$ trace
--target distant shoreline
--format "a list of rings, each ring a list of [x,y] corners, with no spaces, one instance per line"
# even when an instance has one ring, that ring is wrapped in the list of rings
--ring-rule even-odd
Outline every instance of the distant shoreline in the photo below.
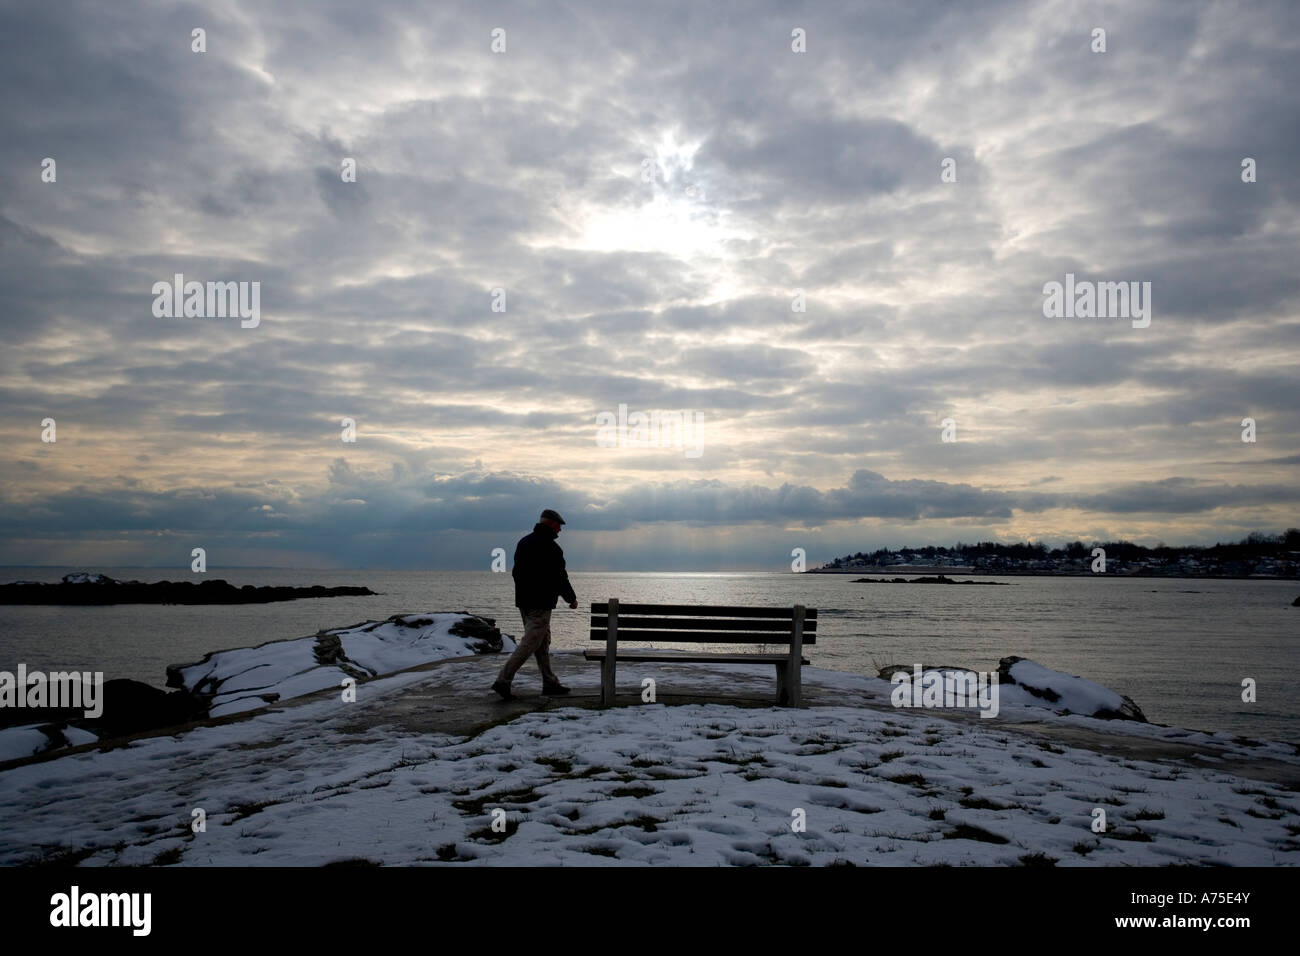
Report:
[[[1142,572],[1115,572],[1096,574],[1086,571],[1012,570],[991,571],[935,566],[899,566],[880,568],[820,568],[810,569],[804,573],[815,574],[889,575],[898,576],[909,574],[941,574],[953,576],[988,577],[1021,576],[1079,578],[1209,580],[1275,581],[1287,582],[1300,581],[1300,577],[1267,575],[1219,575],[1201,574],[1197,575]]]

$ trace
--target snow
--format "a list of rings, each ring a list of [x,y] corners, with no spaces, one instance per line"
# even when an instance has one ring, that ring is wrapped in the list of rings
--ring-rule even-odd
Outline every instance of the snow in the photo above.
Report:
[[[40,725],[29,725],[0,729],[0,761],[13,760],[31,756],[47,749],[50,743],[49,738],[39,730]]]
[[[0,729],[0,762],[25,758],[52,749],[53,740],[38,728],[50,724],[34,724]],[[71,747],[92,743],[98,740],[98,735],[78,728],[65,726],[60,729]]]
[[[374,622],[324,632],[316,636],[268,643],[252,648],[241,648],[216,652],[200,663],[178,668],[184,687],[192,692],[212,696],[209,715],[217,717],[258,708],[272,701],[289,699],[340,686],[346,678],[367,679],[443,659],[475,654],[482,640],[450,634],[451,627],[468,616],[462,613],[427,613],[400,616],[397,620]],[[322,637],[338,637],[344,657],[333,664],[321,664],[317,658],[317,650],[330,650],[322,645]],[[504,652],[513,652],[514,642],[503,635]]]
[[[1009,672],[1019,685],[1054,691],[1060,698],[1049,705],[1056,711],[1084,714],[1093,714],[1100,710],[1118,711],[1124,704],[1123,697],[1112,690],[1088,680],[1049,669],[1030,660],[1021,660],[1010,666]],[[1040,705],[1047,706],[1046,702],[1040,699]]]
[[[75,727],[68,727],[62,729],[63,736],[69,741],[69,745],[74,747],[96,742],[99,739],[97,735],[89,731]]]
[[[93,584],[110,583],[114,580],[100,573],[79,572],[75,572],[63,576],[62,583],[69,584]]]
[[[889,681],[805,667],[804,691],[836,704],[795,709],[730,705],[638,703],[641,678],[654,676],[661,695],[688,682],[693,689],[751,684],[771,693],[772,668],[668,664],[620,665],[621,707],[594,710],[566,699],[467,736],[405,730],[390,705],[396,700],[436,702],[485,690],[497,660],[478,658],[382,677],[360,686],[356,704],[331,695],[170,736],[141,739],[108,751],[90,751],[0,772],[0,866],[90,847],[84,865],[149,864],[165,853],[181,865],[315,865],[358,857],[387,864],[508,865],[980,864],[1005,866],[1040,853],[1064,866],[1197,864],[1270,865],[1293,863],[1299,846],[1287,830],[1300,813],[1295,791],[1233,772],[1234,764],[1265,758],[1300,768],[1293,746],[1235,744],[1232,737],[1123,721],[1123,740],[1203,744],[1223,762],[1209,769],[1183,761],[1133,759],[1099,749],[1048,745],[1016,724],[1097,732],[1118,741],[1118,724],[1013,702],[994,720],[942,710],[892,708]],[[600,670],[569,651],[552,655],[575,694],[595,694]],[[1108,833],[1092,833],[1093,809],[1106,810]],[[195,807],[206,811],[206,832],[189,829]],[[506,832],[491,831],[493,808],[505,810]],[[806,832],[791,829],[799,809],[806,815]]]

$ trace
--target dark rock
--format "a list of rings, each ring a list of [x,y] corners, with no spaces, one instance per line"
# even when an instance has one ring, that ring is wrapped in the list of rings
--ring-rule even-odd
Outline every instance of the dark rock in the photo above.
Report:
[[[458,621],[449,629],[450,633],[458,636],[475,639],[477,643],[474,649],[477,653],[498,653],[503,650],[502,632],[496,627],[494,619],[468,615]]]
[[[988,581],[976,581],[968,578],[958,581],[940,574],[936,576],[923,576],[911,579],[896,577],[889,579],[881,577],[871,577],[856,579],[851,583],[900,583],[923,584],[971,585],[982,586],[1010,586],[1010,582]]]
[[[167,692],[141,682],[127,679],[114,679],[105,682],[102,689],[104,707],[98,719],[81,718],[70,723],[96,734],[102,739],[123,736],[185,723],[206,716],[206,707],[184,690]]]
[[[369,588],[348,586],[327,588],[319,585],[308,587],[271,586],[255,587],[251,585],[236,587],[221,579],[205,580],[199,583],[162,581],[148,584],[137,581],[124,582],[96,574],[77,573],[68,575],[58,584],[34,584],[21,582],[0,585],[0,605],[210,604],[237,604],[277,602],[310,597],[367,596],[376,594]]]
[[[204,718],[207,712],[204,704],[183,690],[169,693],[141,682],[127,679],[115,679],[104,682],[99,691],[100,716],[93,718],[84,716],[88,708],[42,708],[39,712],[42,718],[50,721],[39,728],[51,742],[42,752],[61,749],[72,745],[65,732],[70,727],[80,728],[96,735],[101,741],[173,726]],[[3,715],[6,719],[0,725],[29,723],[33,712],[13,708]]]
[[[331,631],[321,631],[316,636],[313,651],[314,658],[319,665],[336,667],[355,680],[365,680],[377,676],[371,670],[361,667],[346,656],[339,633]]]

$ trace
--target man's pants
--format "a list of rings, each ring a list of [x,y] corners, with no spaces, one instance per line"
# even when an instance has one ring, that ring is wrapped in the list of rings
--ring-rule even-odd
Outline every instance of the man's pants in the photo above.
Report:
[[[516,649],[500,670],[498,680],[509,684],[518,670],[531,656],[535,655],[545,684],[559,683],[550,665],[549,649],[551,640],[550,623],[552,608],[520,610],[525,632]]]

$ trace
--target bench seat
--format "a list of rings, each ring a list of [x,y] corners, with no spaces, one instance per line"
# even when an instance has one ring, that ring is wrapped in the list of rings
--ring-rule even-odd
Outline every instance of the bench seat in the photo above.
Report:
[[[785,665],[791,660],[788,653],[743,653],[737,654],[715,653],[679,653],[668,651],[625,649],[619,649],[616,656],[620,660],[627,660],[666,663],[678,662],[687,663],[732,663],[743,664],[748,663]],[[584,650],[584,657],[589,661],[603,661],[607,652],[604,648]],[[808,666],[811,662],[807,658],[801,658],[801,663]]]

